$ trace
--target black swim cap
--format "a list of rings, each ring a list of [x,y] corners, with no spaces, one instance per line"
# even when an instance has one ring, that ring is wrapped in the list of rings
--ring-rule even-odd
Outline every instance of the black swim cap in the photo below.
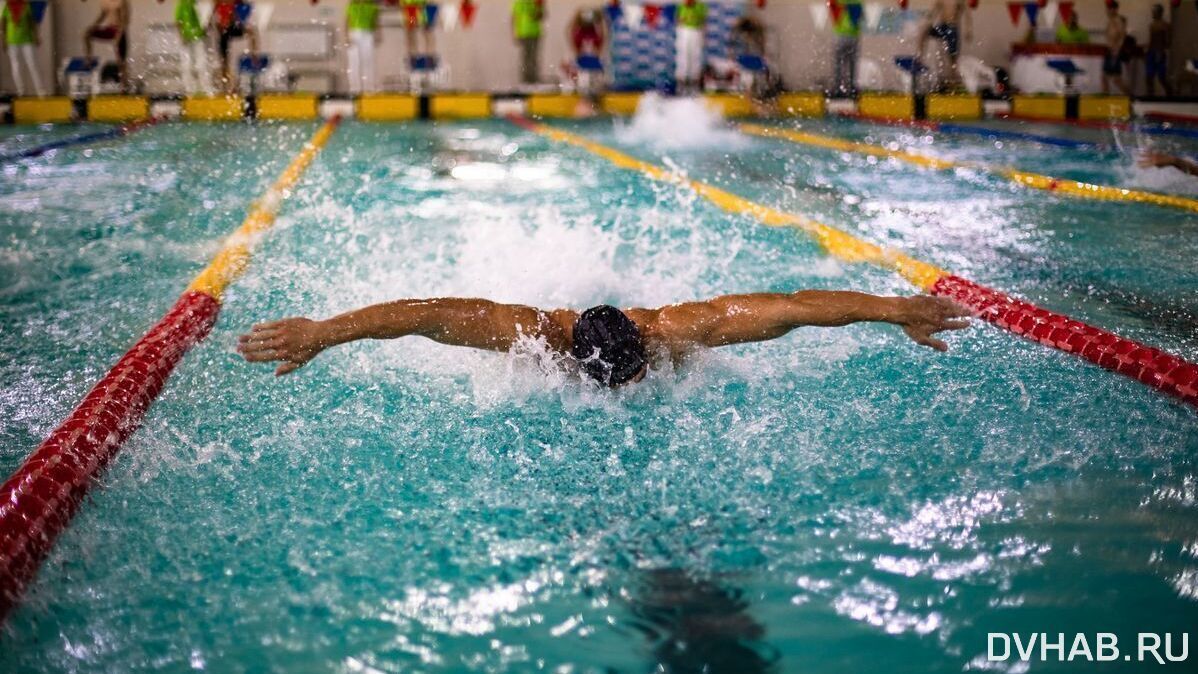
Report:
[[[624,313],[612,306],[602,305],[585,310],[574,325],[572,352],[584,372],[591,377],[609,386],[617,386],[631,380],[646,366],[648,361],[645,349],[639,330],[634,322]]]

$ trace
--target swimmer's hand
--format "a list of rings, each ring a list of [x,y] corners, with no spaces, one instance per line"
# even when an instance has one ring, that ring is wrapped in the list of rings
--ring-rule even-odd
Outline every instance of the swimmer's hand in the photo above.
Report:
[[[1141,168],[1166,167],[1171,167],[1176,164],[1177,158],[1161,152],[1152,150],[1146,150],[1140,156],[1137,163]]]
[[[969,326],[968,318],[971,314],[968,309],[946,298],[921,295],[917,296],[893,298],[895,305],[894,312],[889,321],[900,326],[907,335],[918,344],[943,352],[948,350],[947,343],[932,336],[945,330],[960,330]]]
[[[1198,176],[1198,164],[1188,161],[1183,158],[1152,150],[1146,150],[1140,156],[1138,163],[1139,166],[1145,168],[1166,168],[1170,167],[1175,168],[1191,175]]]
[[[320,322],[305,318],[291,318],[283,320],[255,325],[249,333],[239,337],[238,351],[248,362],[281,362],[275,372],[276,376],[281,376],[299,369],[327,347],[328,343],[324,336]]]

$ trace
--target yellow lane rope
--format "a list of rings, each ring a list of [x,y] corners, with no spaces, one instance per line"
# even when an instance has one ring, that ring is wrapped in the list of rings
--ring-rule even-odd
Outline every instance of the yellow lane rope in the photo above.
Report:
[[[340,118],[333,118],[326,122],[305,145],[275,182],[252,206],[241,226],[230,235],[212,261],[193,281],[187,290],[208,294],[219,302],[226,288],[244,272],[251,258],[251,251],[262,233],[268,230],[275,222],[279,208],[307,168],[326,144],[340,122]]]
[[[796,228],[809,235],[832,256],[847,262],[864,262],[897,272],[920,289],[927,290],[947,272],[939,268],[912,258],[901,252],[879,246],[807,217],[780,211],[637,159],[577,135],[542,124],[518,120],[521,125],[547,138],[579,147],[605,159],[622,168],[638,171],[656,180],[688,187],[710,202],[728,212],[753,217],[766,226]]]
[[[969,162],[958,162],[910,152],[892,150],[875,145],[817,134],[751,124],[740,124],[739,129],[746,133],[761,137],[787,140],[795,143],[839,151],[893,159],[937,170],[964,168],[984,170],[1006,178],[1025,187],[1066,194],[1077,197],[1104,200],[1144,203],[1198,212],[1198,199],[1116,187],[1098,185],[1067,179],[1062,179],[1009,168],[995,167]]]

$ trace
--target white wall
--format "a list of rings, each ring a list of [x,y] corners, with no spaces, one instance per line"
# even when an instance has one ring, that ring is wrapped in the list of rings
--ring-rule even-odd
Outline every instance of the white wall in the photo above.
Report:
[[[468,90],[508,90],[517,84],[518,51],[509,30],[510,0],[474,0],[479,8],[473,28],[437,34],[438,50],[451,67],[453,88]],[[829,78],[833,38],[830,28],[817,31],[808,7],[813,3],[823,6],[823,0],[770,0],[760,13],[770,32],[770,48],[788,87],[799,89],[817,87]],[[962,45],[962,52],[1000,66],[1007,63],[1011,43],[1021,40],[1028,29],[1025,21],[1015,28],[1008,17],[1006,0],[982,0],[973,14],[974,38]],[[542,76],[556,81],[557,66],[569,55],[565,29],[577,8],[602,6],[607,0],[547,0],[547,24],[542,46]],[[97,0],[52,0],[56,14],[53,42],[59,57],[81,53],[81,33],[95,18],[99,6]],[[345,0],[319,0],[315,6],[308,0],[274,0],[273,22],[314,22],[334,27],[338,41],[343,40]],[[132,0],[131,73],[135,79],[147,66],[143,41],[138,39],[150,23],[170,22],[175,0]],[[379,72],[382,77],[399,74],[404,51],[399,13],[394,11],[384,17],[384,40],[379,52]],[[894,55],[915,53],[915,41],[898,35],[865,35],[862,40],[862,54],[890,64]],[[1198,13],[1192,0],[1186,0],[1178,10],[1168,10],[1169,0],[1161,0],[1169,12],[1179,13],[1174,43],[1180,56],[1183,50],[1198,51],[1198,40],[1193,39]],[[1105,0],[1077,0],[1076,8],[1083,26],[1091,30],[1093,41],[1101,41],[1105,24]],[[1122,12],[1128,17],[1131,32],[1146,42],[1151,0],[1124,0]],[[912,11],[924,11],[932,5],[932,0],[910,0]],[[336,70],[344,72],[344,53],[338,49]],[[895,0],[878,0],[890,8],[896,5]],[[344,77],[339,77],[338,88],[344,88]]]

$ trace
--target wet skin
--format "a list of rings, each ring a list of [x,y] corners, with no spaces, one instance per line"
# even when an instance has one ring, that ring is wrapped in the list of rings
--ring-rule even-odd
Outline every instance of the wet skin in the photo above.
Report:
[[[680,362],[697,349],[776,339],[802,326],[837,327],[859,322],[880,322],[898,325],[914,342],[943,352],[948,346],[934,335],[938,332],[966,328],[968,311],[949,300],[930,296],[884,297],[849,291],[806,290],[793,293],[760,293],[723,296],[704,301],[682,303],[654,309],[635,308],[624,311],[638,326],[648,352]],[[364,339],[389,339],[417,335],[448,345],[507,352],[522,338],[543,339],[550,348],[566,357],[571,353],[572,333],[580,312],[568,309],[548,310],[471,298],[403,299],[366,307],[325,320],[290,318],[256,325],[239,340],[238,350],[249,362],[278,362],[276,376],[294,372],[329,347]],[[644,369],[631,382],[640,381],[646,375]]]

